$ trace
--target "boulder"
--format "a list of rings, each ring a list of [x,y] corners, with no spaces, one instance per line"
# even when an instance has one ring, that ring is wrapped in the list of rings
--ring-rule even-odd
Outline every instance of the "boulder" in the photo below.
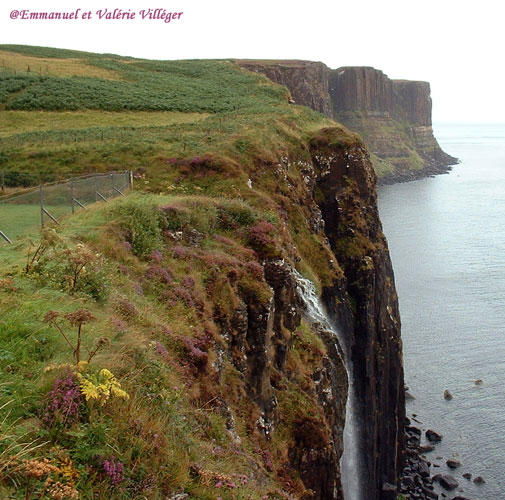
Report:
[[[429,477],[430,475],[430,469],[426,461],[421,460],[419,463],[419,467],[418,468],[419,474],[423,477]]]
[[[411,475],[407,476],[404,476],[402,479],[402,485],[409,487],[415,486],[414,485],[414,481]]]
[[[470,473],[463,473],[462,475],[465,479],[470,480],[471,480],[472,476],[472,474]]]
[[[486,482],[482,476],[478,476],[474,478],[473,481],[476,484],[482,484],[486,483]]]
[[[451,393],[447,388],[445,391],[444,389],[444,399],[448,400],[452,400],[453,399],[453,395]]]
[[[432,445],[423,445],[419,446],[419,452],[422,453],[427,453],[435,450],[435,447]]]
[[[447,466],[452,469],[455,469],[461,466],[461,462],[457,459],[453,458],[451,458],[446,461]]]
[[[426,438],[431,442],[439,442],[442,440],[443,436],[439,433],[435,431],[428,429],[426,432]]]
[[[421,487],[422,492],[423,492],[426,497],[432,499],[437,500],[439,499],[439,495],[433,491],[428,488],[424,487]]]
[[[449,474],[444,474],[446,475],[442,475],[439,481],[440,485],[446,489],[448,490],[452,490],[456,489],[459,485],[459,484],[453,476]]]

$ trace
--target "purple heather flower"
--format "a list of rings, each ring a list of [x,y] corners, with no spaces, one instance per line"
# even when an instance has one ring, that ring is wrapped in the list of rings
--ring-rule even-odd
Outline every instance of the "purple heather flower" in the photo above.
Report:
[[[159,263],[163,260],[163,256],[161,252],[155,248],[150,255],[150,259],[155,262]]]
[[[124,480],[124,468],[123,464],[118,460],[113,457],[109,460],[104,460],[102,466],[105,473],[108,477],[113,485],[115,486]]]
[[[83,398],[78,384],[75,380],[73,374],[69,372],[65,377],[56,379],[52,389],[46,396],[41,411],[41,420],[48,428],[59,422],[65,426],[70,426],[79,421],[79,407],[83,402]]]

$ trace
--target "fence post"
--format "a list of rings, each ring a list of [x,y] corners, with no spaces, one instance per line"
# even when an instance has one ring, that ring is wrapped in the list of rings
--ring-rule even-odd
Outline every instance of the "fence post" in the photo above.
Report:
[[[44,226],[44,216],[43,197],[43,187],[42,182],[39,186],[40,207],[41,209],[41,228],[45,227]]]
[[[130,170],[128,172],[129,179],[130,189],[133,190],[133,183],[134,181],[133,172],[134,171]]]
[[[75,211],[75,207],[74,198],[75,200],[74,191],[74,179],[72,176],[70,180],[71,194],[71,205],[72,213],[73,215]]]
[[[97,173],[95,170],[94,176],[94,180],[95,198],[95,202],[99,201],[98,200],[98,188],[97,177]]]
[[[1,189],[3,193],[5,190],[5,173],[3,168],[1,171]]]

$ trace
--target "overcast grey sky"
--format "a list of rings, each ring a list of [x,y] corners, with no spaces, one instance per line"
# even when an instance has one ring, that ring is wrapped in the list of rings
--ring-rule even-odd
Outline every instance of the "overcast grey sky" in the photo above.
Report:
[[[0,9],[0,43],[28,44],[102,52],[157,59],[216,58],[308,59],[321,61],[333,68],[350,65],[366,65],[380,69],[392,78],[426,80],[431,83],[434,121],[472,122],[505,122],[504,76],[505,72],[503,61],[505,3],[494,0],[467,1],[443,0],[375,0],[289,1],[169,0],[117,1],[111,0],[75,1],[3,0]],[[52,12],[72,12],[80,8],[78,20],[51,21],[10,19],[11,11]],[[166,23],[161,20],[141,19],[140,10],[150,8],[183,13],[180,19]],[[134,20],[100,20],[96,11],[115,8],[137,13]],[[82,13],[91,11],[91,19],[81,19]]]

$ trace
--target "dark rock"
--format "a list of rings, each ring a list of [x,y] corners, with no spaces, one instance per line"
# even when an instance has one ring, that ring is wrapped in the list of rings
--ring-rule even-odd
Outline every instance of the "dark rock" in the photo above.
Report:
[[[486,482],[482,476],[478,476],[474,478],[473,481],[476,484],[482,484],[486,483]]]
[[[442,474],[439,473],[437,474],[432,477],[433,481],[439,482],[442,477]]]
[[[435,447],[432,445],[423,445],[419,446],[419,452],[422,453],[427,453],[435,450]]]
[[[396,486],[392,484],[388,483],[384,483],[382,486],[382,490],[380,498],[384,500],[396,500],[397,498],[397,494],[398,490]]]
[[[421,429],[418,428],[414,426],[407,426],[406,429],[407,433],[408,433],[419,436],[420,437],[422,432]]]
[[[404,476],[402,480],[402,484],[408,487],[411,487],[415,485],[413,478],[410,476]]]
[[[442,440],[443,436],[437,432],[429,429],[429,430],[426,431],[426,438],[431,442],[439,442]]]
[[[445,474],[440,477],[439,482],[441,486],[448,490],[452,490],[458,488],[459,484],[453,476],[449,474]]]
[[[446,461],[447,466],[452,469],[455,469],[461,466],[461,462],[458,459],[452,458]]]
[[[429,477],[430,475],[430,469],[428,465],[425,461],[420,461],[419,464],[419,474],[423,477]]]
[[[422,491],[426,497],[433,499],[438,500],[439,496],[439,495],[430,489],[429,489],[425,487],[421,487]]]
[[[458,495],[458,496],[453,497],[452,500],[470,500],[469,498]]]
[[[463,473],[462,475],[465,479],[470,480],[471,480],[472,476],[472,474],[470,473]]]
[[[484,382],[480,379],[476,380],[475,380],[474,384],[477,385],[482,385],[483,383]]]
[[[336,258],[345,275],[345,279],[337,278],[333,285],[323,287],[322,300],[328,312],[339,324],[343,338],[348,340],[348,349],[352,354],[357,403],[361,411],[361,448],[363,460],[363,470],[368,472],[363,481],[363,498],[376,499],[382,497],[381,484],[398,484],[404,465],[405,437],[405,399],[398,301],[392,285],[393,272],[377,209],[376,176],[365,150],[359,143],[344,151],[332,143],[339,135],[338,129],[329,128],[317,133],[311,141],[310,150],[317,174],[318,203],[325,223],[325,233]],[[341,245],[343,239],[364,239],[369,246],[360,259]],[[379,343],[384,346],[383,358],[378,347]]]
[[[453,395],[451,393],[447,388],[444,392],[444,399],[448,400],[452,400],[453,399]]]

